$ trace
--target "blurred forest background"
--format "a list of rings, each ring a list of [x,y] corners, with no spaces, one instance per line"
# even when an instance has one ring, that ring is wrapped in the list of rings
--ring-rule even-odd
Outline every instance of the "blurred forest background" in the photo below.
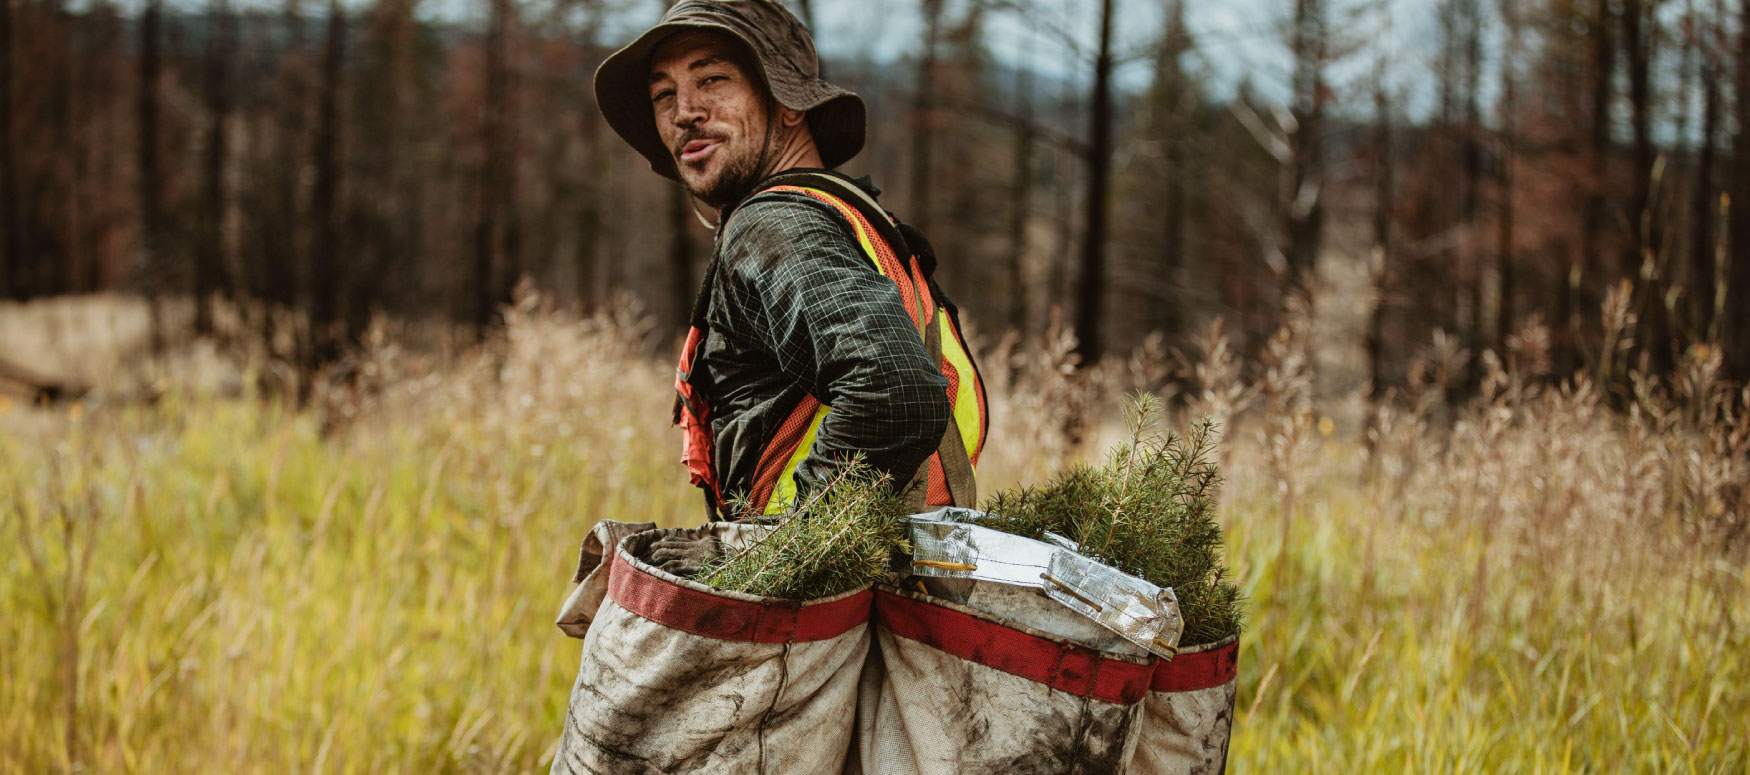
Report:
[[[1234,5],[1226,28],[1198,33],[1187,0],[893,0],[875,5],[793,0],[796,13],[819,28],[827,76],[864,95],[871,107],[871,143],[846,171],[875,174],[890,209],[925,230],[944,256],[944,283],[982,332],[1039,335],[1058,319],[1075,334],[1083,361],[1150,341],[1176,347],[1218,315],[1243,356],[1257,356],[1294,294],[1331,290],[1358,309],[1365,361],[1350,370],[1378,394],[1404,383],[1411,358],[1436,330],[1472,352],[1497,348],[1534,317],[1549,329],[1550,373],[1621,370],[1644,359],[1648,374],[1670,375],[1689,346],[1720,342],[1730,377],[1750,372],[1750,207],[1750,152],[1750,0],[1285,0]],[[681,191],[658,178],[606,128],[591,100],[590,75],[605,55],[659,15],[667,0],[487,0],[438,6],[418,0],[288,0],[272,3],[6,0],[0,8],[0,292],[13,300],[120,290],[152,298],[155,341],[192,334],[249,339],[306,376],[358,343],[375,312],[490,329],[522,277],[560,302],[589,312],[631,298],[667,333],[679,329],[712,240]],[[1633,353],[1607,341],[1598,312],[1608,289],[1632,282]],[[856,5],[868,23],[832,25],[823,18]],[[1481,369],[1472,358],[1460,383],[1476,386]],[[188,314],[165,315],[164,299],[181,299]]]
[[[990,387],[991,438],[979,462],[980,491],[1039,484],[1118,441],[1117,407],[1129,391],[1156,391],[1185,423],[1218,423],[1227,558],[1246,599],[1231,772],[1750,773],[1750,281],[1750,0],[790,0],[817,31],[828,76],[869,100],[870,144],[846,171],[873,174],[890,208],[931,235]],[[682,191],[658,177],[605,126],[590,98],[593,67],[664,10],[655,0],[0,0],[0,612],[0,773],[546,773],[582,647],[550,624],[577,562],[576,541],[601,517],[689,525],[702,518],[668,425],[674,346],[713,239]]]

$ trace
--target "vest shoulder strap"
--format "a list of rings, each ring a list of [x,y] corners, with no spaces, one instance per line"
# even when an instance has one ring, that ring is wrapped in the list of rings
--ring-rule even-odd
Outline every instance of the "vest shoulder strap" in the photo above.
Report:
[[[828,171],[803,170],[780,173],[762,182],[754,197],[771,188],[781,186],[793,186],[817,189],[840,199],[857,211],[874,227],[879,235],[902,259],[914,255],[914,250],[904,233],[904,229],[896,221],[877,201],[858,185],[839,174]]]

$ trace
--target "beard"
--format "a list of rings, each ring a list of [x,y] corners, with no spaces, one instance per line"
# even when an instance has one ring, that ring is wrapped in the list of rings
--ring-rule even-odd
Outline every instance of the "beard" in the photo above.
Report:
[[[694,197],[712,207],[719,208],[746,195],[762,177],[762,166],[769,162],[771,147],[776,138],[762,137],[758,144],[738,153],[729,147],[728,139],[702,133],[689,133],[678,141],[672,153],[684,186]],[[721,144],[718,150],[720,169],[713,175],[701,178],[690,175],[688,166],[680,161],[681,149],[691,142],[700,139],[718,140]]]

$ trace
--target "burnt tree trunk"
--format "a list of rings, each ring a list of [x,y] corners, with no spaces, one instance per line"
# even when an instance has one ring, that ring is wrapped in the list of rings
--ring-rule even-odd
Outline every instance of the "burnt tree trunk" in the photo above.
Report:
[[[1097,362],[1103,351],[1100,324],[1105,272],[1104,266],[1110,172],[1113,138],[1112,72],[1114,61],[1112,51],[1114,0],[1102,0],[1100,22],[1099,46],[1095,66],[1087,156],[1088,176],[1085,229],[1082,249],[1075,330],[1078,341],[1078,351],[1085,366]]]
[[[307,139],[309,86],[305,24],[299,0],[286,0],[280,13],[288,39],[276,84],[278,88],[272,115],[276,123],[272,168],[275,174],[265,197],[270,204],[256,214],[259,248],[259,271],[253,273],[260,283],[254,293],[266,303],[260,334],[269,354],[278,352],[280,316],[296,307],[300,301],[301,277],[308,267],[304,201],[300,181]],[[298,336],[295,323],[287,326],[292,332],[290,357],[293,363],[304,363],[308,358],[302,351],[308,344],[307,337]]]
[[[575,289],[581,308],[587,311],[605,305],[605,283],[599,281],[598,270],[602,232],[607,220],[602,216],[606,198],[602,194],[607,178],[607,158],[603,148],[601,128],[603,120],[595,103],[593,89],[585,88],[579,102],[581,135],[584,163],[587,167],[577,204],[579,236],[574,257]],[[589,70],[598,64],[596,39],[601,25],[599,4],[591,2],[586,5],[589,16],[577,43],[586,54]]]
[[[1643,0],[1623,0],[1621,23],[1631,111],[1634,173],[1628,209],[1630,239],[1622,254],[1621,275],[1635,282],[1639,325],[1637,336],[1639,347],[1647,356],[1649,370],[1656,375],[1668,374],[1674,365],[1669,327],[1664,300],[1664,288],[1662,220],[1654,210],[1652,191],[1657,160],[1651,133],[1652,112],[1651,67],[1653,36],[1651,28],[1657,21],[1650,16],[1649,5]]]
[[[483,339],[494,319],[496,306],[507,299],[519,268],[508,253],[514,238],[509,220],[514,211],[508,199],[513,189],[511,152],[510,87],[508,40],[512,8],[510,0],[492,0],[485,55],[486,99],[482,138],[484,157],[477,191],[473,278],[474,286],[473,320],[477,337]]]
[[[945,0],[921,0],[920,8],[924,24],[924,36],[917,74],[917,82],[914,97],[911,145],[911,221],[927,234],[930,230],[933,186],[933,154],[936,117],[935,112],[940,37]]]
[[[1392,273],[1394,269],[1393,209],[1396,197],[1396,162],[1394,154],[1394,110],[1386,86],[1387,62],[1382,55],[1377,66],[1374,84],[1375,201],[1372,222],[1374,259],[1372,268],[1375,302],[1370,318],[1366,342],[1370,380],[1370,398],[1376,403],[1384,400],[1387,393],[1387,380],[1384,372],[1385,326],[1392,293]]]
[[[1474,390],[1481,382],[1480,355],[1485,344],[1484,283],[1486,262],[1478,228],[1482,206],[1483,162],[1481,103],[1481,77],[1483,64],[1481,0],[1460,0],[1463,28],[1463,84],[1464,102],[1461,135],[1462,194],[1461,199],[1462,258],[1465,269],[1464,282],[1457,287],[1466,297],[1453,306],[1466,311],[1466,318],[1457,321],[1473,356],[1464,366],[1466,390]]]
[[[346,285],[341,225],[342,165],[341,109],[347,20],[344,9],[337,0],[329,0],[328,21],[321,67],[321,83],[313,152],[315,171],[311,209],[315,227],[311,248],[310,347],[306,348],[306,371],[310,373],[337,359],[341,352],[341,303]]]
[[[1187,249],[1191,175],[1188,168],[1192,154],[1187,146],[1191,115],[1195,105],[1184,69],[1183,59],[1190,49],[1190,38],[1185,18],[1184,0],[1170,0],[1157,70],[1164,121],[1160,135],[1165,171],[1161,192],[1161,244],[1158,269],[1163,288],[1167,289],[1166,302],[1155,306],[1159,310],[1148,322],[1159,329],[1175,334],[1184,322],[1178,299],[1173,296],[1176,279],[1185,263]]]
[[[1731,217],[1731,256],[1724,327],[1728,333],[1726,354],[1729,375],[1740,381],[1750,381],[1750,151],[1750,106],[1750,50],[1750,24],[1740,24],[1736,82],[1738,134],[1735,138]],[[1740,0],[1741,18],[1750,19],[1750,0]]]
[[[1718,205],[1714,184],[1722,91],[1718,82],[1722,74],[1720,57],[1722,53],[1717,34],[1724,12],[1716,14],[1712,27],[1703,37],[1700,77],[1704,104],[1693,192],[1690,255],[1689,288],[1691,315],[1688,321],[1690,338],[1702,342],[1710,342],[1716,339],[1715,316],[1717,296],[1717,252],[1715,222]]]
[[[12,0],[0,0],[0,298],[21,298],[20,277],[22,258],[19,230],[16,159],[13,144],[12,96],[14,75],[13,62]]]
[[[163,178],[161,166],[159,130],[159,85],[162,65],[160,31],[163,14],[162,0],[147,0],[139,25],[140,86],[137,107],[138,175],[140,226],[138,271],[148,308],[151,345],[154,354],[161,354],[165,347],[161,298],[163,269],[160,252],[164,235]]]
[[[1009,204],[1010,213],[1009,244],[1006,271],[1008,297],[1007,314],[1009,328],[1024,334],[1028,331],[1028,304],[1025,269],[1032,201],[1037,140],[1034,119],[1033,73],[1030,66],[1024,64],[1016,69],[1017,119],[1014,123],[1014,143]]]
[[[1604,244],[1611,150],[1610,107],[1613,95],[1612,76],[1615,66],[1614,28],[1610,0],[1595,0],[1591,26],[1594,36],[1590,117],[1590,179],[1583,209],[1580,252],[1567,272],[1567,289],[1561,298],[1559,331],[1556,364],[1559,374],[1569,375],[1581,366],[1582,312],[1590,296],[1588,286],[1596,282],[1589,276],[1600,262]]]
[[[207,139],[203,161],[204,192],[201,227],[194,271],[195,333],[206,337],[214,332],[213,307],[214,297],[225,287],[224,228],[227,201],[224,168],[227,150],[226,125],[230,112],[229,95],[226,80],[230,57],[230,14],[227,0],[211,0],[208,11],[209,34],[205,65],[205,87],[208,111]]]
[[[1324,205],[1322,199],[1324,113],[1326,100],[1324,66],[1326,55],[1327,35],[1324,0],[1296,0],[1292,33],[1292,54],[1294,61],[1294,89],[1292,113],[1296,126],[1291,136],[1291,166],[1284,199],[1287,271],[1284,284],[1285,293],[1305,293],[1315,267],[1324,229]]]
[[[1500,11],[1506,30],[1506,45],[1501,56],[1500,95],[1499,196],[1497,215],[1496,271],[1499,297],[1496,310],[1495,331],[1496,352],[1504,358],[1508,352],[1508,339],[1514,334],[1517,285],[1515,251],[1515,168],[1518,145],[1516,118],[1518,109],[1516,76],[1513,67],[1514,57],[1521,40],[1514,0],[1501,0]]]

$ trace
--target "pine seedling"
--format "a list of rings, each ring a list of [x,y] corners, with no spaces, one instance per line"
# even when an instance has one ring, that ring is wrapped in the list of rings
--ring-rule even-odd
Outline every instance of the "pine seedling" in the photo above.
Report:
[[[698,580],[714,588],[770,597],[793,599],[815,599],[847,592],[875,582],[889,569],[893,549],[902,544],[905,509],[889,478],[858,458],[843,466],[830,483],[794,509],[780,517],[768,535],[738,551],[727,553],[705,567]]]
[[[1042,487],[1000,493],[987,501],[984,510],[994,515],[988,523],[993,528],[1037,539],[1049,530],[1075,540],[1085,555],[1161,586],[1174,588],[1186,626],[1183,641],[1189,645],[1213,642],[1238,631],[1242,607],[1237,588],[1226,580],[1221,531],[1213,516],[1221,478],[1213,456],[1217,434],[1212,420],[1199,421],[1184,435],[1160,430],[1160,403],[1151,395],[1139,394],[1126,404],[1129,437],[1098,467],[1078,466]]]

